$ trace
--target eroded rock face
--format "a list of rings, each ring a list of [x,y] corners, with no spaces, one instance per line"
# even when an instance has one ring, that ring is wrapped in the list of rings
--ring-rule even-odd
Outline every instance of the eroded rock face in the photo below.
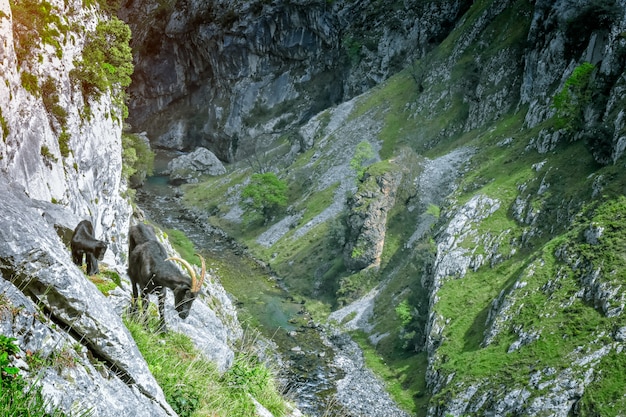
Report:
[[[387,215],[395,203],[397,189],[402,177],[401,173],[386,172],[378,177],[371,176],[365,179],[359,190],[348,202],[349,213],[347,223],[349,236],[344,251],[344,261],[348,269],[359,270],[369,267],[379,267],[384,244],[387,220]]]
[[[135,56],[135,72],[131,92],[129,121],[136,130],[145,130],[158,146],[182,150],[202,146],[212,150],[222,161],[240,159],[268,148],[287,126],[306,121],[319,111],[366,91],[433,47],[452,29],[459,15],[471,2],[456,0],[437,2],[408,1],[396,8],[374,1],[359,2],[314,0],[282,1],[180,1],[171,9],[161,7],[155,0],[132,0],[123,5],[121,16],[132,27]]]
[[[122,125],[120,119],[112,117],[120,110],[108,95],[103,95],[98,102],[86,103],[78,85],[71,82],[70,71],[74,66],[73,62],[82,58],[82,48],[87,31],[95,27],[99,18],[94,10],[83,8],[80,2],[51,1],[54,13],[63,14],[82,31],[66,34],[75,38],[74,42],[60,42],[60,52],[44,44],[40,52],[40,61],[35,58],[18,60],[14,47],[13,20],[9,18],[0,18],[0,38],[4,46],[0,51],[0,67],[6,87],[0,90],[3,127],[0,131],[0,169],[13,181],[23,186],[27,195],[33,199],[56,203],[67,208],[80,220],[91,220],[97,238],[109,242],[108,260],[121,263],[126,250],[119,236],[127,233],[131,207],[122,195],[125,189],[120,173],[122,166],[121,137]],[[47,109],[41,94],[33,94],[24,87],[21,77],[28,72],[41,83],[50,79],[55,91],[45,93],[58,95],[58,106],[67,113],[62,127],[54,112]],[[7,0],[0,0],[0,11],[11,18],[11,9]],[[91,116],[85,117],[85,107],[89,107]],[[67,141],[63,142],[62,133]]]

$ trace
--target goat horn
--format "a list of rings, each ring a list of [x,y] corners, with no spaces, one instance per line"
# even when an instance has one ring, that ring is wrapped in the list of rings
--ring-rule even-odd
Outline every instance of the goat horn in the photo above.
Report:
[[[191,279],[191,291],[196,293],[195,289],[197,282],[195,271],[191,265],[185,260],[181,258],[177,257],[170,257],[166,259],[166,261],[168,260],[179,261],[189,272]]]
[[[200,258],[202,266],[200,279],[195,288],[191,290],[198,293],[201,289],[206,275],[206,266],[204,258],[199,254],[195,254]]]

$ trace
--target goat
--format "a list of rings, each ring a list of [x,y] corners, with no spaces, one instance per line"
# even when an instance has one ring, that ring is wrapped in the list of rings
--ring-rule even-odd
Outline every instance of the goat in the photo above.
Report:
[[[70,243],[72,258],[74,263],[79,266],[82,266],[84,260],[87,266],[87,275],[94,275],[99,273],[98,261],[103,259],[108,246],[106,242],[95,239],[93,227],[92,223],[88,220],[82,220],[76,227],[73,233]]]
[[[142,223],[138,223],[137,225],[131,227],[129,231],[129,259],[135,247],[139,245],[148,241],[157,241],[156,234],[153,227]]]
[[[148,305],[148,295],[153,292],[158,294],[158,307],[160,319],[160,329],[166,332],[165,317],[165,288],[170,288],[174,293],[176,311],[181,319],[187,319],[192,304],[201,290],[206,274],[206,267],[204,258],[197,254],[201,261],[202,267],[200,279],[196,278],[195,270],[186,260],[176,257],[168,257],[166,250],[158,241],[147,238],[145,226],[134,230],[138,226],[132,226],[130,236],[134,246],[130,254],[128,272],[131,282],[133,296],[132,311],[136,311],[136,304],[138,297],[142,298],[142,308],[146,309]],[[185,276],[170,260],[180,262],[189,272],[190,278]],[[136,243],[144,239],[143,243]]]

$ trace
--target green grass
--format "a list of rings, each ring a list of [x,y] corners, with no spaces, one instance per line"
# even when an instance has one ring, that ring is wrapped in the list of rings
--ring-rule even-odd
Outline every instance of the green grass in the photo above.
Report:
[[[390,357],[383,357],[370,343],[365,333],[359,331],[351,333],[352,338],[357,342],[363,351],[366,366],[379,376],[384,382],[387,391],[398,405],[404,410],[412,414],[419,411],[425,413],[429,397],[425,377],[425,371],[427,363],[427,353],[412,354],[408,352]]]
[[[164,392],[166,399],[180,417],[218,416],[223,417],[236,416],[257,416],[254,404],[248,394],[252,395],[271,412],[276,416],[284,416],[286,412],[286,403],[280,394],[271,368],[259,361],[257,357],[244,348],[237,353],[233,366],[221,376],[214,364],[199,352],[187,336],[171,331],[165,334],[151,332],[151,323],[140,322],[126,318],[125,322],[137,344],[152,373]]]
[[[195,255],[197,251],[193,243],[183,232],[175,229],[166,229],[165,232],[169,241],[176,250],[181,256],[182,258],[186,260],[193,265],[201,266],[199,258]]]
[[[525,265],[522,259],[528,259],[528,254],[522,258],[514,257],[495,268],[467,274],[464,278],[447,281],[439,292],[440,300],[435,309],[449,321],[444,332],[444,341],[438,351],[438,357],[443,358],[437,368],[447,373],[454,373],[456,381],[472,381],[488,379],[490,384],[505,383],[510,386],[512,381],[527,386],[531,374],[538,369],[552,368],[558,371],[572,368],[581,378],[587,367],[575,364],[575,360],[581,358],[612,343],[611,334],[620,321],[619,317],[608,317],[594,304],[578,297],[584,268],[572,266],[555,255],[565,247],[571,251],[586,250],[588,245],[579,241],[582,229],[588,225],[589,220],[573,230],[547,243],[535,256],[535,261]],[[491,345],[484,347],[480,345],[485,327],[486,314],[491,302],[502,290],[509,291],[514,280],[524,281],[524,286],[514,291],[512,301],[515,314]],[[621,226],[603,236],[602,243],[589,252],[598,268],[609,271],[623,270],[623,231]],[[600,390],[608,389],[609,397],[624,386],[610,376],[606,381],[599,379],[587,396],[586,406],[591,410],[597,409],[608,410],[600,415],[618,415],[607,411],[613,406],[600,400]],[[624,198],[601,206],[592,219],[600,224],[623,224],[619,219],[626,216]],[[526,333],[538,335],[538,339],[510,353],[508,349],[521,329]],[[574,258],[585,264],[584,251]],[[444,399],[449,387],[436,397]],[[602,364],[596,372],[606,372],[606,367]],[[613,257],[616,248],[620,256]],[[611,263],[610,258],[616,259],[616,263]]]

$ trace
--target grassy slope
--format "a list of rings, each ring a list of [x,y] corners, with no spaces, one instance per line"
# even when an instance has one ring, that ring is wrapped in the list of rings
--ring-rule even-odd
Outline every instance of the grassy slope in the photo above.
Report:
[[[450,320],[433,366],[445,373],[455,373],[454,382],[433,398],[429,398],[424,381],[426,366],[425,354],[405,349],[400,322],[392,307],[407,299],[421,313],[428,301],[420,280],[432,261],[434,246],[429,237],[410,250],[402,249],[416,224],[416,217],[401,200],[390,215],[382,265],[375,277],[354,277],[344,270],[334,236],[337,226],[332,222],[323,223],[300,239],[292,240],[290,232],[269,249],[257,246],[254,240],[267,226],[248,228],[224,220],[223,216],[230,208],[225,200],[249,173],[242,167],[227,175],[187,189],[187,202],[206,208],[220,208],[211,220],[248,244],[256,255],[268,261],[296,294],[305,297],[308,306],[319,305],[320,298],[327,305],[333,306],[339,282],[351,279],[367,287],[384,280],[388,284],[377,300],[374,334],[389,333],[374,347],[368,347],[368,362],[389,381],[390,390],[405,407],[423,416],[426,405],[444,401],[468,384],[488,378],[490,382],[485,391],[513,381],[525,387],[532,372],[550,367],[560,371],[570,367],[573,360],[583,355],[576,350],[583,344],[586,353],[611,343],[615,329],[624,326],[623,319],[606,317],[598,307],[574,295],[581,289],[579,272],[554,255],[557,248],[568,247],[571,252],[594,258],[589,261],[610,271],[606,264],[612,263],[615,282],[623,282],[623,248],[621,223],[612,224],[610,232],[611,247],[588,248],[580,234],[593,220],[605,225],[614,220],[604,212],[625,216],[626,205],[617,197],[626,191],[626,181],[618,166],[596,166],[583,143],[567,143],[544,155],[526,147],[545,125],[529,130],[522,125],[526,108],[512,109],[484,126],[464,133],[463,129],[469,106],[464,98],[468,88],[463,82],[470,70],[477,81],[488,77],[475,67],[476,60],[487,61],[498,52],[506,49],[515,58],[523,46],[529,22],[528,4],[522,0],[503,12],[454,63],[446,63],[457,42],[491,2],[483,1],[473,5],[464,22],[441,46],[424,59],[427,63],[406,70],[357,100],[350,121],[366,115],[382,122],[380,157],[392,159],[402,150],[435,158],[463,145],[477,149],[451,201],[458,206],[479,194],[500,200],[500,209],[475,227],[478,235],[498,243],[499,263],[483,266],[462,279],[445,281],[433,310]],[[585,412],[614,416],[618,407],[626,408],[625,399],[617,394],[626,388],[616,369],[626,368],[624,356],[612,353],[598,361],[594,379],[580,402]],[[334,192],[310,193],[312,179],[303,168],[314,153],[324,149],[313,149],[301,154],[289,168],[294,205],[304,212],[302,224],[331,204]],[[481,347],[491,302],[502,292],[510,292],[517,313],[505,325],[491,345]],[[517,336],[514,328],[540,333],[540,339],[511,353],[506,352]],[[440,67],[450,69],[450,79],[427,77],[421,93],[414,80],[416,68],[427,72]],[[537,217],[532,225],[518,222],[511,213],[517,198],[527,201],[527,212]],[[478,239],[462,243],[477,254],[487,252]],[[605,184],[601,195],[592,197],[592,183],[601,176]],[[512,293],[512,286],[521,276],[526,283],[526,292]],[[447,98],[424,105],[424,101],[447,93]],[[560,283],[546,291],[546,285],[557,277]],[[538,193],[541,185],[550,184],[546,192]],[[509,145],[497,145],[507,138],[513,138]],[[363,335],[357,336],[364,346],[369,345]],[[297,194],[302,192],[308,199],[298,201]],[[485,84],[497,92],[498,85]],[[572,370],[579,374],[584,366]]]

